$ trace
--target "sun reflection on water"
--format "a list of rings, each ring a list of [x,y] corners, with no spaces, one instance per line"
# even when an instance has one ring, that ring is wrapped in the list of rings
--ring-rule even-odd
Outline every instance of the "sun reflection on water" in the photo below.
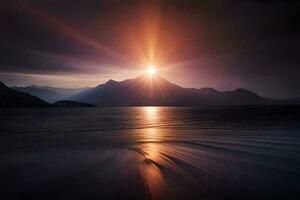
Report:
[[[146,107],[142,109],[143,115],[143,123],[146,124],[146,128],[142,129],[141,137],[147,142],[142,144],[138,146],[142,155],[141,162],[139,168],[139,173],[141,178],[143,182],[144,188],[148,199],[159,199],[162,195],[165,188],[165,182],[163,174],[158,164],[162,161],[161,149],[159,144],[155,143],[161,137],[159,129],[157,127],[160,109],[161,108],[155,107]]]
[[[148,106],[150,107],[145,107],[142,109],[144,116],[145,122],[148,123],[157,123],[158,121],[157,122],[159,112],[160,110],[160,108],[156,107]]]
[[[143,124],[145,124],[145,128],[144,128],[141,136],[143,141],[149,141],[147,142],[154,141],[159,141],[161,135],[157,126],[158,126],[158,119],[159,111],[160,111],[158,107],[144,107],[142,112],[143,118]]]

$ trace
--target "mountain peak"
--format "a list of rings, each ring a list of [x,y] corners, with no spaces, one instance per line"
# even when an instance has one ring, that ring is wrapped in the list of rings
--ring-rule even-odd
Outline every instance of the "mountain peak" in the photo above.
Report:
[[[252,95],[259,96],[257,94],[244,88],[237,88],[237,89],[233,91],[246,94],[250,94]]]
[[[151,83],[152,87],[154,85],[164,85],[178,88],[182,88],[181,87],[173,83],[161,76],[157,74],[152,76],[150,76],[146,73],[145,73],[141,75],[136,77],[137,78],[132,79],[128,79],[128,80],[141,82]]]
[[[204,93],[219,93],[219,91],[211,87],[203,87],[205,88],[201,88],[198,90]]]
[[[273,104],[277,102],[261,97],[254,93],[243,88],[239,88],[232,91],[221,92],[213,88],[203,88],[199,89],[191,88],[183,88],[158,75],[158,74],[150,76],[149,74],[143,74],[132,79],[127,79],[119,82],[111,79],[105,83],[78,94],[72,100],[93,104],[99,106],[188,106],[211,105],[245,105],[268,104]]]
[[[103,83],[104,86],[109,87],[113,87],[119,85],[120,82],[110,79],[106,82],[105,83],[104,85]]]
[[[119,82],[112,79],[110,79],[106,82],[104,83],[107,84],[114,84],[119,83]]]

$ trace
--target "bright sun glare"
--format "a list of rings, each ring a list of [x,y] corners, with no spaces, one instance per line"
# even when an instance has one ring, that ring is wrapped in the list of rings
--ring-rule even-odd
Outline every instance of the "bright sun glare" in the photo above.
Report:
[[[147,71],[149,75],[154,75],[156,72],[156,68],[155,67],[151,65],[151,66],[148,67]]]

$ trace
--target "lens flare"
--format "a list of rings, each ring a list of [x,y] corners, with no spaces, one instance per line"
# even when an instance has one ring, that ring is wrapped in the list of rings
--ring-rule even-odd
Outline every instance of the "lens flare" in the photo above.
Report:
[[[155,67],[151,65],[151,66],[148,67],[147,71],[149,75],[154,75],[156,72],[156,68]]]

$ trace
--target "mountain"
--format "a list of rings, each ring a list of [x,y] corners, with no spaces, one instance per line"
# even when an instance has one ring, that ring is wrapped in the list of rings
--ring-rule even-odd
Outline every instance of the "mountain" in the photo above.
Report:
[[[31,95],[27,93],[21,92],[10,88],[1,82],[0,83],[0,107],[46,107],[51,106],[50,104],[44,101],[37,97]]]
[[[95,105],[91,104],[78,102],[65,100],[63,101],[58,101],[53,104],[56,107],[96,107]]]
[[[60,93],[47,89],[34,87],[35,86],[28,86],[24,87],[13,87],[11,88],[22,92],[28,93],[34,96],[36,96],[50,103],[57,101],[64,98],[63,97]]]
[[[187,106],[210,105],[248,105],[271,104],[282,104],[291,103],[288,101],[284,101],[268,99],[260,96],[250,91],[243,89],[237,89],[233,91],[220,92],[212,88],[204,88],[200,89],[190,88],[183,88],[170,82],[158,75],[152,76],[146,75],[142,75],[135,78],[122,81],[121,82],[110,80],[105,83],[79,93],[69,99],[93,104],[100,106],[157,106]]]
[[[75,95],[75,94],[90,88],[85,88],[71,89],[61,88],[45,86],[29,85],[31,86],[21,87],[12,87],[12,89],[15,89],[22,92],[25,92],[38,97],[50,103],[53,103],[60,100],[65,100],[71,96]]]

